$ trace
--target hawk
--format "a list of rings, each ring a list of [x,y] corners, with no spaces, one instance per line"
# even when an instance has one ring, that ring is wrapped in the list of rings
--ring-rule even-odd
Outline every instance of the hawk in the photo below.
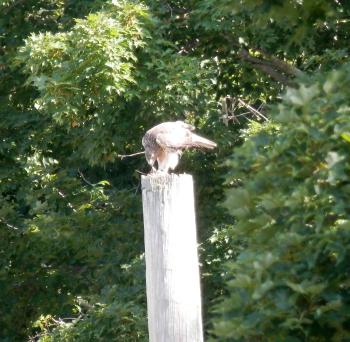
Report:
[[[181,121],[174,122],[164,122],[148,130],[142,140],[142,145],[144,146],[146,159],[148,163],[151,167],[153,172],[157,171],[154,165],[157,160],[158,170],[166,173],[170,170],[174,170],[178,164],[178,163],[183,151],[189,148],[204,148],[211,149],[215,148],[217,144],[207,139],[193,133],[196,127]]]

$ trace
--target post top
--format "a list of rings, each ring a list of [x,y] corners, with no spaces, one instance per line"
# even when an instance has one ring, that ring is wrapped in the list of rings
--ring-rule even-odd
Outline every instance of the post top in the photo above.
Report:
[[[141,178],[142,188],[148,190],[153,190],[161,188],[166,188],[170,187],[174,185],[187,184],[192,184],[193,180],[192,175],[188,174],[182,174],[152,173],[154,174],[142,175]]]

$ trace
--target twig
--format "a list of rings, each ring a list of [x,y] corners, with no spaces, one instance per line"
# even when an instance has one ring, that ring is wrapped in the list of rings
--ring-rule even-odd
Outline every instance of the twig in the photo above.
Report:
[[[221,99],[221,101],[222,112],[226,113],[221,117],[221,118],[226,126],[227,126],[229,121],[232,120],[233,122],[237,121],[240,125],[240,122],[237,115],[235,115],[235,112],[238,107],[238,104],[236,100],[230,96],[227,96]]]
[[[66,196],[61,190],[57,189],[57,191],[59,195],[60,196],[65,199],[66,199]],[[74,211],[72,212],[77,212],[75,208],[73,206],[68,200],[67,203],[68,207],[72,209]]]
[[[7,226],[9,228],[15,230],[19,230],[19,228],[15,226],[10,224],[7,222],[1,217],[0,218],[0,222],[1,222]]]
[[[119,155],[117,155],[121,160],[128,157],[131,157],[143,154],[146,152],[144,151],[140,151],[142,152],[132,153],[134,154],[122,155],[117,154]]]
[[[262,118],[266,121],[269,121],[269,119],[260,112],[239,98],[238,99],[239,103],[241,104],[257,116]]]
[[[134,193],[135,196],[137,194],[140,188],[141,184],[139,181],[138,187],[137,185],[135,192]]]
[[[46,335],[46,332],[43,332],[39,333],[35,334],[37,335],[30,336],[28,342],[34,342],[38,341],[39,337],[40,339],[41,337]]]
[[[97,185],[95,184],[94,184],[88,181],[80,170],[81,169],[78,169],[78,173],[84,182],[93,187]]]
[[[147,174],[136,169],[135,171],[140,174],[143,175],[147,175]]]
[[[172,19],[173,15],[173,10],[169,3],[167,3],[167,5],[170,10],[170,16]]]
[[[241,113],[237,115],[234,115],[237,117],[244,116],[251,113],[251,111],[246,111],[248,112]]]
[[[263,103],[262,105],[261,103],[257,110],[260,112],[263,107]]]

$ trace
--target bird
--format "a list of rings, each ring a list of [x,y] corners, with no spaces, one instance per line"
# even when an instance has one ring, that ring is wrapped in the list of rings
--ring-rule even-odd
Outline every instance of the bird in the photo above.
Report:
[[[174,170],[178,164],[183,151],[190,148],[200,148],[213,149],[218,145],[210,140],[193,133],[195,127],[182,121],[175,121],[173,122],[164,122],[155,126],[147,131],[143,137],[142,144],[145,150],[145,156],[148,163],[151,167],[151,173],[157,172],[166,173],[170,170]],[[158,169],[155,168],[155,163],[157,162]]]

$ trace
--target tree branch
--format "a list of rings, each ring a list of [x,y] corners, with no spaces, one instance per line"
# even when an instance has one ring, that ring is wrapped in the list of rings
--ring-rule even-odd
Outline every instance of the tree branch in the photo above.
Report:
[[[302,74],[302,71],[296,67],[272,55],[265,51],[264,49],[260,48],[253,48],[254,51],[258,52],[264,56],[264,57],[272,63],[270,64],[276,67],[276,68],[285,73],[292,76],[297,76]]]
[[[296,83],[290,79],[303,73],[302,71],[294,66],[272,55],[266,51],[262,48],[254,47],[244,47],[236,41],[229,36],[225,35],[223,36],[229,43],[229,44],[239,51],[238,56],[243,60],[251,64],[256,68],[266,73],[272,78],[276,81],[288,86],[295,87]],[[260,58],[253,56],[249,53],[249,49],[258,53],[261,54],[262,58]]]
[[[266,73],[275,80],[283,84],[288,86],[295,87],[296,83],[292,81],[289,77],[285,76],[282,72],[288,73],[284,71],[286,70],[281,70],[281,66],[282,68],[287,69],[285,65],[286,63],[275,58],[279,63],[274,62],[258,58],[253,56],[249,53],[247,49],[244,48],[239,52],[239,56],[244,60],[252,64],[257,68]],[[289,72],[292,70],[288,70]]]

